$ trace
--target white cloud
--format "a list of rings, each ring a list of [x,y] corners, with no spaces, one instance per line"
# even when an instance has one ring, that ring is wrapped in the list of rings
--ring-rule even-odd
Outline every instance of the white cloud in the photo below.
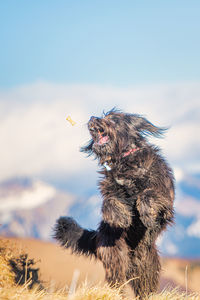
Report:
[[[174,171],[174,175],[177,183],[183,180],[185,176],[185,175],[182,169],[178,167],[175,167],[173,171]]]
[[[160,249],[162,247],[164,239],[164,237],[161,233],[156,240],[156,244]]]
[[[197,219],[195,222],[190,225],[187,229],[187,233],[188,235],[193,237],[200,238],[200,219]]]
[[[180,196],[179,194],[179,198],[175,203],[175,207],[177,212],[182,215],[188,217],[200,217],[200,202],[191,197],[189,197],[185,195]]]
[[[100,196],[95,194],[91,196],[87,201],[87,205],[90,205],[92,213],[91,212],[91,217],[99,222],[101,218],[101,206],[102,200]]]
[[[56,195],[56,190],[51,186],[47,184],[40,181],[34,181],[32,185],[27,187],[17,186],[17,188],[9,189],[2,187],[0,189],[0,212],[6,214],[11,211],[19,210],[24,209],[31,209],[41,205],[50,200]]]
[[[176,245],[169,240],[168,240],[165,246],[165,251],[166,249],[167,254],[172,255],[176,255],[178,253],[178,249]]]
[[[93,195],[87,200],[87,204],[94,206],[99,206],[99,205],[101,202],[101,197],[98,195],[95,194]]]
[[[0,163],[1,167],[0,180],[16,176],[69,176],[85,170],[93,172],[97,164],[91,160],[85,158],[83,154],[79,153],[79,147],[88,141],[89,135],[85,125],[91,115],[99,115],[104,111],[116,106],[128,112],[140,113],[146,116],[157,125],[171,127],[165,139],[154,141],[162,147],[164,153],[173,164],[181,169],[200,171],[200,165],[198,164],[200,145],[197,140],[198,136],[197,130],[200,126],[200,83],[189,83],[133,87],[123,88],[107,86],[73,85],[69,86],[52,84],[42,82],[0,92],[0,136],[1,140],[0,155]],[[65,120],[68,115],[78,123],[74,126]]]
[[[175,208],[176,212],[185,217],[189,217],[194,219],[193,223],[187,227],[186,231],[186,235],[195,237],[200,238],[200,202],[191,196],[189,198],[187,195],[180,193],[177,198],[175,202]],[[195,183],[199,185],[199,182],[196,182],[195,179],[193,183]],[[191,177],[188,177],[187,182],[189,182],[190,178]],[[176,236],[178,236],[177,234],[176,232]],[[181,231],[184,232],[184,230]]]

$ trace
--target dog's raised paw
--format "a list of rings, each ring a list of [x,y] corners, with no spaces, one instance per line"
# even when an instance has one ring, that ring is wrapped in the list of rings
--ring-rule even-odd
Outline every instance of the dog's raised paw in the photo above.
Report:
[[[52,236],[62,244],[60,245],[67,247],[73,244],[74,240],[81,236],[83,229],[70,217],[60,217],[56,222],[54,229],[54,236]]]

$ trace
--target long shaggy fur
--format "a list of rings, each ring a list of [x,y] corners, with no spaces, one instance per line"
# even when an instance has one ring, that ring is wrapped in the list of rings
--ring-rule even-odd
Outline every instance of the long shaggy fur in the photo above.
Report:
[[[128,281],[134,291],[134,294],[142,299],[150,293],[156,291],[159,278],[160,264],[155,242],[158,236],[173,220],[174,180],[172,171],[165,160],[161,155],[159,149],[149,143],[147,139],[148,135],[161,137],[165,129],[159,128],[155,126],[143,117],[135,114],[127,114],[115,110],[111,110],[101,118],[91,117],[87,125],[92,138],[82,151],[97,158],[101,167],[101,178],[99,186],[103,200],[102,205],[102,220],[97,231],[89,231],[81,228],[71,217],[60,217],[55,226],[55,238],[66,248],[71,248],[73,252],[93,256],[101,260],[105,269],[107,283],[114,285],[121,285]]]

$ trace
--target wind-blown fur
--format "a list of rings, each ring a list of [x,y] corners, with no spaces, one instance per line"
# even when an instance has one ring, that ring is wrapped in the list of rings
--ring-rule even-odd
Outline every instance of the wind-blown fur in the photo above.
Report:
[[[73,252],[93,256],[101,260],[105,269],[107,283],[114,285],[121,285],[128,281],[134,291],[134,294],[142,299],[146,295],[156,291],[159,278],[160,264],[155,242],[160,232],[173,222],[174,179],[172,171],[160,153],[159,149],[152,145],[147,140],[148,134],[160,138],[165,130],[155,126],[143,117],[135,114],[128,114],[112,110],[101,118],[91,117],[87,125],[92,138],[87,146],[83,147],[82,151],[97,158],[101,167],[102,176],[99,185],[103,200],[102,207],[102,221],[96,231],[89,231],[81,228],[71,217],[61,217],[57,222],[54,230],[55,238],[66,248],[71,248]]]

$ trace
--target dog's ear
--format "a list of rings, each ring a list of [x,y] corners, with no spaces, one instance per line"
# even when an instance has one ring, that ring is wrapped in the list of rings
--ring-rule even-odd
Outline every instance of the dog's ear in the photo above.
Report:
[[[93,151],[92,152],[92,147],[94,143],[95,142],[91,139],[88,143],[87,145],[83,146],[80,148],[80,152],[83,152],[88,154],[88,156],[92,155]]]
[[[131,123],[131,124],[138,133],[143,136],[146,136],[150,135],[159,138],[163,137],[164,134],[168,128],[160,127],[158,127],[154,125],[145,118],[139,115],[133,114],[131,115],[129,115],[129,116]]]

